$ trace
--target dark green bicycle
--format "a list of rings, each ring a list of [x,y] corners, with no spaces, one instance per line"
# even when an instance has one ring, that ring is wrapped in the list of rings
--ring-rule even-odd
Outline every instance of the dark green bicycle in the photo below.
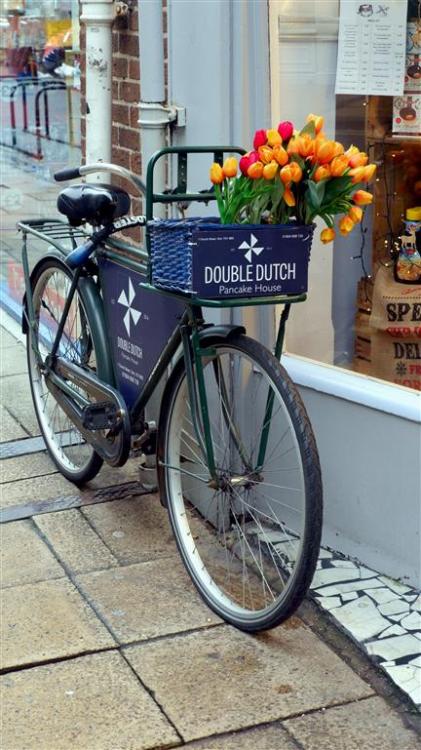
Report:
[[[187,156],[209,151],[220,164],[225,153],[241,151],[231,147],[165,149],[153,156],[148,166],[147,185],[129,171],[111,164],[96,164],[58,172],[58,182],[102,171],[127,179],[146,196],[146,216],[127,216],[131,200],[123,189],[91,182],[68,187],[59,194],[58,207],[68,218],[21,221],[18,226],[23,234],[23,262],[26,286],[23,326],[28,338],[28,367],[35,410],[50,455],[64,476],[79,486],[95,476],[104,461],[113,466],[123,465],[134,444],[155,453],[161,502],[167,508],[179,550],[193,582],[208,605],[225,620],[248,632],[271,628],[292,614],[302,601],[312,580],[319,549],[322,518],[322,492],[319,460],[312,430],[298,391],[279,362],[290,305],[304,300],[306,285],[297,266],[296,247],[309,246],[305,228],[283,227],[285,241],[278,248],[268,227],[221,227],[212,219],[169,221],[152,220],[155,203],[207,202],[214,199],[213,191],[191,192],[187,190]],[[274,354],[247,335],[244,327],[228,322],[213,324],[204,321],[203,307],[223,309],[265,304],[283,304]],[[177,186],[171,192],[155,194],[153,187],[155,164],[170,154],[176,161]],[[145,421],[145,407],[163,377],[167,375],[157,428]],[[137,249],[113,236],[123,227],[145,226],[146,249]],[[28,240],[34,237],[48,242],[48,251],[30,272],[28,258]]]

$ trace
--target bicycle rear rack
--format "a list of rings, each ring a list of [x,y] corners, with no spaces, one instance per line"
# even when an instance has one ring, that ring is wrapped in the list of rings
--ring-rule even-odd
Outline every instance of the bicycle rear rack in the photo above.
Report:
[[[54,247],[65,256],[70,250],[77,247],[77,240],[89,238],[90,234],[80,227],[75,228],[71,226],[65,221],[46,218],[48,219],[36,219],[24,220],[17,223],[17,228],[23,232],[25,241],[28,234],[32,235]],[[60,243],[66,240],[70,240],[72,244],[71,248],[66,247]]]

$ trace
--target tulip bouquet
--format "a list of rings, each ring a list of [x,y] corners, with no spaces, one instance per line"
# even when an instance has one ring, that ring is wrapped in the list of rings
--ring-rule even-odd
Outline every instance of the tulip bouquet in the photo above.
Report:
[[[329,243],[335,238],[334,219],[339,214],[343,214],[338,223],[339,232],[346,237],[362,219],[363,207],[371,203],[374,197],[363,188],[372,180],[377,166],[368,163],[368,155],[352,145],[345,151],[343,144],[328,139],[323,132],[323,117],[310,114],[304,127],[298,133],[291,122],[281,122],[277,129],[261,130],[256,131],[253,143],[254,149],[243,156],[238,163],[234,157],[227,158],[223,164],[214,163],[210,170],[210,179],[213,184],[222,224],[242,223],[253,224],[288,224],[295,220],[300,224],[311,224],[317,216],[322,218],[327,226],[321,233],[322,243]]]

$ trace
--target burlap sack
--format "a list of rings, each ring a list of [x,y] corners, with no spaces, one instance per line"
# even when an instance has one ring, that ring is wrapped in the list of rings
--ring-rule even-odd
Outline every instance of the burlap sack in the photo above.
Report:
[[[392,268],[381,267],[377,272],[374,285],[372,312],[370,318],[370,328],[372,329],[371,348],[372,375],[417,390],[421,390],[421,286],[402,285],[394,281]]]

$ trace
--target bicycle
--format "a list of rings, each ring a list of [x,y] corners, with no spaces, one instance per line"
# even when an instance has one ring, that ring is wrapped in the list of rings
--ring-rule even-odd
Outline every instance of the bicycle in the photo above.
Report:
[[[233,147],[167,148],[155,154],[148,164],[146,185],[130,171],[112,164],[93,164],[56,173],[56,181],[69,180],[102,170],[128,180],[146,197],[146,216],[127,216],[131,198],[120,188],[89,183],[64,188],[58,198],[58,208],[68,218],[22,221],[17,225],[23,234],[22,257],[26,289],[23,308],[23,329],[27,336],[28,371],[35,410],[49,454],[64,476],[79,486],[95,477],[104,461],[113,466],[125,464],[133,444],[156,456],[160,500],[167,510],[181,558],[202,598],[219,616],[242,630],[253,632],[274,627],[291,615],[304,599],[316,566],[322,525],[322,489],[320,467],[314,435],[298,391],[280,363],[285,327],[292,304],[305,300],[306,293],[251,297],[203,298],[195,292],[159,286],[156,275],[159,254],[153,256],[154,226],[185,227],[183,221],[153,221],[154,204],[208,202],[215,199],[212,191],[193,193],[187,191],[187,157],[193,153],[210,153],[221,163],[224,153],[244,152]],[[202,309],[283,303],[274,353],[247,336],[243,325],[206,323]],[[171,155],[177,159],[177,188],[165,193],[154,193],[154,169],[158,160]],[[147,249],[131,248],[112,236],[123,227],[145,226]],[[161,379],[168,374],[162,398],[158,426],[145,422],[144,410]],[[48,243],[50,249],[29,272],[27,237],[35,237]],[[171,263],[175,252],[164,238],[160,256]],[[143,339],[134,338],[139,324],[144,327]],[[94,229],[90,235],[83,225],[88,221]],[[253,263],[253,239],[247,255]]]

